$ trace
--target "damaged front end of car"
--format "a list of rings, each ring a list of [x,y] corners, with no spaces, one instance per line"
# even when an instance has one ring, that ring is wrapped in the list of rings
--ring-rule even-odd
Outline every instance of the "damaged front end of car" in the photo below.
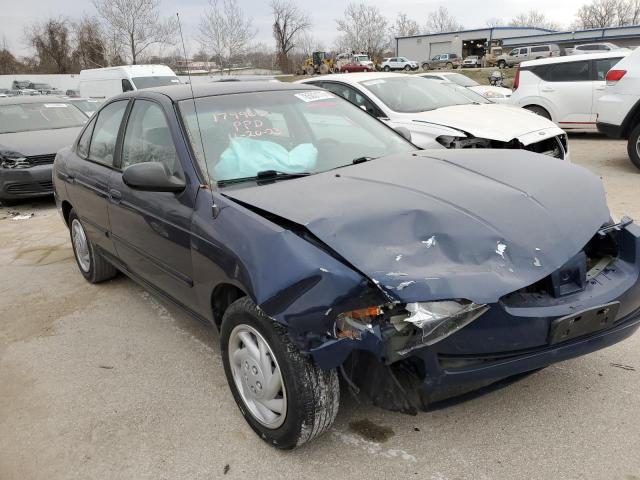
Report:
[[[386,158],[296,180],[225,192],[225,200],[273,226],[274,245],[287,241],[286,262],[267,256],[256,257],[262,272],[270,270],[269,291],[253,295],[258,305],[270,317],[286,326],[293,341],[323,369],[339,369],[352,389],[382,408],[414,414],[437,401],[614,344],[631,335],[640,326],[640,228],[628,219],[612,223],[600,181],[586,170],[529,153],[488,150],[483,156],[443,150]],[[267,237],[255,234],[263,251],[275,251]],[[303,203],[284,202],[283,198],[305,198]],[[238,238],[233,229],[226,229],[231,237]],[[246,251],[260,251],[248,244]],[[295,272],[294,282],[286,271]]]

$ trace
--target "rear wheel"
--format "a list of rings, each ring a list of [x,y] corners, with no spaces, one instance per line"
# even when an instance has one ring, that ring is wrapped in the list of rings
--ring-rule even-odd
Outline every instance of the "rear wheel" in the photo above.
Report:
[[[449,63],[446,63],[446,68],[449,69],[453,69],[453,64],[451,62],[447,62]]]
[[[423,63],[422,65],[422,69],[425,70],[425,71],[430,69],[430,67],[428,63]]]
[[[549,112],[544,108],[536,105],[530,105],[523,108],[525,108],[526,109],[549,120],[551,120],[551,116]]]
[[[499,60],[497,64],[498,68],[503,69],[507,68],[506,67],[506,62],[503,60]]]
[[[631,160],[634,165],[640,170],[640,124],[638,124],[632,131],[629,137],[628,142],[628,153]]]
[[[83,226],[76,214],[72,209],[69,215],[69,223],[72,246],[75,258],[80,271],[87,281],[91,283],[99,283],[112,278],[117,274],[117,269],[102,256],[87,236]]]
[[[268,317],[247,297],[243,297],[232,304],[224,314],[221,330],[221,350],[226,377],[235,400],[246,421],[261,438],[277,448],[290,449],[308,442],[325,431],[332,425],[339,407],[339,384],[336,370],[320,370],[308,356],[302,354],[289,338],[285,328]]]
[[[386,65],[383,69],[385,72],[389,72],[391,69],[389,65]]]
[[[411,66],[410,65],[406,65],[404,68],[404,70],[408,72],[409,71],[411,70]]]

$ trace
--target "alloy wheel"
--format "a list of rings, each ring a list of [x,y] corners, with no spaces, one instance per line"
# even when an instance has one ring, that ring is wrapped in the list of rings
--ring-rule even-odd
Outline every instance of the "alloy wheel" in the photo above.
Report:
[[[88,273],[91,267],[90,252],[87,237],[81,224],[77,218],[75,218],[72,223],[71,230],[76,259],[81,269],[86,273]]]

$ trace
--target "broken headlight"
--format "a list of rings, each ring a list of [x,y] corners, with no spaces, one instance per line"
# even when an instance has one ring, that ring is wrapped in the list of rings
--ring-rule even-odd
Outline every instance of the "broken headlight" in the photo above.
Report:
[[[414,349],[422,346],[433,345],[461,329],[479,317],[490,308],[486,305],[480,305],[464,300],[441,300],[443,301],[420,302],[408,303],[405,308],[409,315],[397,315],[389,319],[400,335],[407,329],[417,330],[418,335],[411,335],[406,344],[397,353],[405,354]]]
[[[444,147],[449,149],[456,148],[491,148],[491,143],[488,139],[475,138],[459,137],[443,135],[436,138],[436,141]]]
[[[25,156],[19,153],[11,151],[0,151],[0,168],[14,169],[27,168],[31,167],[30,163]]]
[[[342,313],[337,317],[334,327],[334,334],[336,338],[348,338],[360,340],[365,332],[373,333],[373,327],[372,323],[374,319],[383,313],[382,307],[369,307]]]

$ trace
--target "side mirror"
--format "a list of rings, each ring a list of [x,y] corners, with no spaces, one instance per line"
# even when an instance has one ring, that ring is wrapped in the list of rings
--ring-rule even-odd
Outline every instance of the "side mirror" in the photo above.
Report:
[[[122,175],[123,181],[126,185],[133,189],[146,191],[167,192],[180,192],[184,190],[186,186],[185,181],[167,172],[164,165],[158,162],[146,162],[129,166],[124,170]]]
[[[405,127],[397,127],[396,126],[395,131],[401,135],[407,140],[410,142],[412,141],[410,131]]]

